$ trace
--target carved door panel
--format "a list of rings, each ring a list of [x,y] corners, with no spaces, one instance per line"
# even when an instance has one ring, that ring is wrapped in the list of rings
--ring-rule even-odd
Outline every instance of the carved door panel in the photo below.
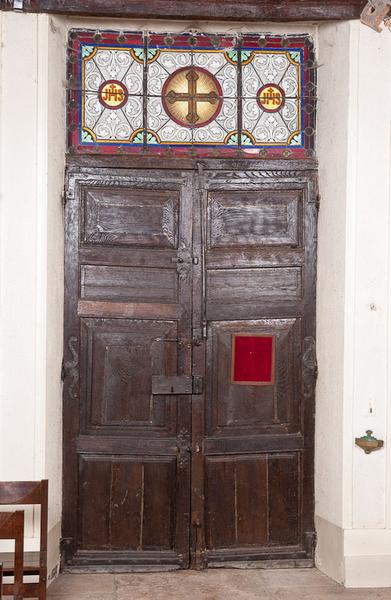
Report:
[[[205,403],[193,417],[193,432],[198,429],[203,454],[193,456],[193,508],[200,525],[198,563],[211,566],[269,561],[274,565],[309,565],[313,558],[313,438],[314,390],[316,359],[314,354],[316,257],[316,183],[311,175],[296,173],[240,172],[219,174],[205,172],[200,198],[203,224],[195,237],[203,247],[204,263],[204,296],[198,312],[204,329],[205,358],[197,349],[199,373],[205,374]]]
[[[186,567],[189,560],[190,458],[191,396],[177,393],[167,395],[154,388],[154,380],[189,381],[191,377],[191,247],[192,228],[191,176],[168,172],[69,172],[66,208],[66,333],[69,346],[69,358],[65,364],[64,423],[64,549],[67,565],[79,568],[86,566],[100,568],[157,567]]]

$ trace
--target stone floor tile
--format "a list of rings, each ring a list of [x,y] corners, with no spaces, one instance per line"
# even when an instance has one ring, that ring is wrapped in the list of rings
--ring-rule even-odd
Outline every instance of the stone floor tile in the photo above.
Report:
[[[95,592],[94,593],[90,593],[74,594],[74,593],[58,595],[53,595],[49,592],[47,596],[48,600],[52,599],[55,600],[116,600],[116,596],[112,593],[108,594],[103,594]],[[136,600],[133,597],[132,600]]]
[[[50,586],[48,596],[54,598],[60,596],[68,596],[74,600],[79,596],[83,597],[89,594],[95,594],[96,600],[109,600],[103,597],[114,593],[115,587],[114,575],[108,574],[63,574]],[[103,598],[97,597],[99,593]]]
[[[280,589],[275,590],[275,600],[350,600],[391,600],[391,590],[386,591],[373,589],[347,589],[340,585],[337,589],[331,589],[327,587],[322,587],[312,588],[296,586],[290,589]]]
[[[261,571],[243,571],[211,570],[202,572],[186,571],[188,572],[142,575],[138,574],[130,575],[120,575],[116,576],[117,594],[117,600],[126,600],[134,595],[137,600],[227,600],[258,600],[266,598],[267,592]],[[273,599],[271,592],[267,598]]]
[[[214,600],[278,600],[275,594],[264,589],[260,590],[256,593],[235,589],[229,586],[223,586],[219,588],[215,586],[200,585],[197,589],[170,589],[165,586],[156,586],[151,586],[147,589],[135,588],[128,586],[122,587],[117,590],[116,600]]]
[[[63,575],[50,587],[48,598],[54,600],[344,600],[391,600],[391,589],[377,589],[363,590],[345,589],[314,569],[286,570],[244,570],[213,569],[201,572],[189,571],[144,574],[140,573],[114,575]]]
[[[305,581],[305,587],[323,588],[325,587],[331,590],[340,588],[341,586],[316,569],[272,569],[270,570],[264,570],[263,574],[267,587],[271,589],[280,588],[291,588],[296,586],[301,588],[303,585],[303,581]]]

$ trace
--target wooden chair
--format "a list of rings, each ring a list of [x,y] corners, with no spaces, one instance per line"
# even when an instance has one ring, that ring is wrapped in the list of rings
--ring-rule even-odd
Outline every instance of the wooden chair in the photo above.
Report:
[[[5,540],[15,540],[15,550],[12,554],[13,558],[12,569],[12,574],[15,583],[4,586],[4,592],[13,595],[14,600],[23,600],[23,570],[24,548],[24,511],[16,511],[14,512],[0,512],[0,539]],[[3,568],[1,574],[1,585],[2,583]],[[1,587],[0,589],[0,599],[1,597]]]
[[[0,505],[40,505],[41,509],[40,530],[40,550],[37,552],[29,552],[24,555],[24,559],[23,572],[24,576],[38,576],[39,580],[35,583],[29,583],[25,582],[23,585],[23,598],[37,598],[40,600],[46,600],[47,572],[47,544],[48,522],[48,480],[43,480],[38,482],[0,482]],[[3,576],[13,575],[12,563],[9,556],[3,559]],[[5,595],[13,593],[11,585],[3,584],[3,594]]]

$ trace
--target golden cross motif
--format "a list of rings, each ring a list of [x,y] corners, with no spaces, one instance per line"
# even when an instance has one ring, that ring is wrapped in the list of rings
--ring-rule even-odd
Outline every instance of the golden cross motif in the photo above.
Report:
[[[197,88],[197,82],[199,78],[199,75],[196,70],[190,69],[186,75],[188,82],[188,89],[187,93],[178,93],[172,90],[166,95],[166,99],[171,105],[179,101],[186,101],[188,104],[188,112],[186,119],[191,125],[195,125],[200,118],[197,111],[197,106],[199,102],[208,102],[211,104],[216,104],[219,100],[218,94],[214,91],[207,93],[198,93]]]

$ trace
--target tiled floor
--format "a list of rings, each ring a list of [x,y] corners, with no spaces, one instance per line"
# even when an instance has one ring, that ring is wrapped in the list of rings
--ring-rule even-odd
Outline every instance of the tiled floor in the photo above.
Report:
[[[344,598],[350,598],[356,600],[391,600],[391,589],[348,590],[335,583],[314,569],[282,570],[226,570],[222,569],[200,572],[190,571],[167,573],[112,575],[63,575],[50,586],[49,593],[49,600],[338,600]]]

